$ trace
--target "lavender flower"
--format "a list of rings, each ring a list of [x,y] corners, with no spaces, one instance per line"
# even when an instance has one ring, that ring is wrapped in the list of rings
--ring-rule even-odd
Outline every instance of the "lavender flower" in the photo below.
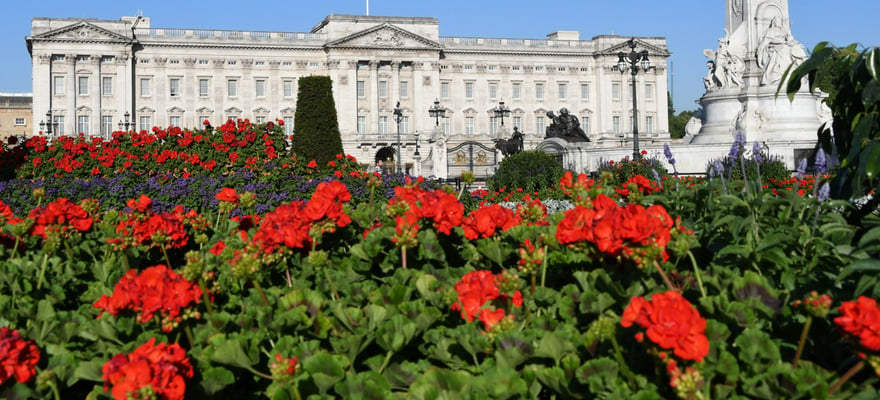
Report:
[[[675,166],[676,162],[675,158],[674,158],[668,143],[664,143],[664,154],[669,164]]]
[[[815,159],[815,168],[818,175],[826,174],[827,170],[827,159],[826,154],[822,148],[820,148],[817,153]]]
[[[715,176],[723,177],[723,174],[725,170],[723,163],[719,160],[715,160],[712,164],[712,172],[713,170]]]
[[[801,159],[797,166],[796,171],[795,171],[798,177],[802,176],[806,174],[807,166],[807,160],[805,159]]]
[[[819,202],[823,202],[829,198],[830,192],[830,187],[827,181],[819,188],[817,196]]]
[[[762,148],[758,142],[759,141],[754,141],[753,146],[752,153],[753,151],[753,159],[757,164],[761,164],[763,160]]]
[[[662,185],[662,180],[660,175],[656,169],[652,169],[652,173],[654,178],[658,183],[658,184]]]
[[[746,140],[745,135],[741,132],[736,132],[735,139],[730,149],[729,157],[733,159],[738,158],[742,151],[745,147]]]

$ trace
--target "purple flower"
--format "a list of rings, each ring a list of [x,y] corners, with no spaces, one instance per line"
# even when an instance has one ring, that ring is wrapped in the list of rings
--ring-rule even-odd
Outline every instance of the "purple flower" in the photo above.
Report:
[[[820,148],[817,153],[815,159],[815,168],[818,175],[826,174],[827,170],[827,159],[826,154],[822,148]]]
[[[801,159],[798,164],[795,172],[798,176],[802,176],[806,174],[807,166],[807,160],[805,159]]]
[[[819,202],[823,202],[828,199],[828,198],[830,194],[830,188],[828,182],[826,182],[819,188],[817,196]]]
[[[658,183],[662,185],[662,180],[660,175],[656,169],[652,169],[653,176],[654,178]]]
[[[723,163],[719,160],[715,160],[712,164],[712,169],[714,176],[723,176],[723,174],[725,170]]]
[[[736,132],[735,139],[730,149],[729,157],[733,159],[738,158],[745,146],[746,141],[745,134],[741,132]]]
[[[753,151],[753,158],[756,163],[761,164],[763,160],[763,156],[762,151],[760,144],[756,141],[754,141],[753,146],[752,153]]]
[[[674,166],[676,162],[675,158],[674,158],[668,143],[664,143],[664,154],[669,164]]]

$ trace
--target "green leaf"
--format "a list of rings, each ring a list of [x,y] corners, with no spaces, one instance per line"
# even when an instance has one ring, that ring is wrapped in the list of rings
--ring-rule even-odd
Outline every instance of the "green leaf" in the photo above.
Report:
[[[74,379],[83,380],[94,382],[103,382],[103,372],[102,374],[103,361],[99,360],[91,360],[89,361],[81,361],[77,366],[73,373]]]
[[[235,376],[230,370],[220,367],[210,367],[202,372],[202,379],[200,384],[207,395],[213,395],[222,390],[227,386],[235,382]]]
[[[250,370],[255,362],[250,359],[245,352],[241,342],[236,338],[231,339],[221,334],[209,339],[210,346],[205,351],[207,359],[216,363],[238,367]]]
[[[346,363],[343,357],[331,355],[325,352],[321,352],[307,358],[302,362],[303,368],[309,375],[314,383],[318,388],[321,394],[325,394],[333,385],[342,380],[344,376],[344,370]]]
[[[843,269],[840,273],[837,278],[838,281],[841,281],[847,277],[851,274],[855,272],[874,271],[880,271],[880,259],[871,258],[856,261],[851,264]]]
[[[560,339],[556,333],[552,332],[549,332],[543,336],[536,346],[535,355],[537,357],[545,357],[553,359],[558,363],[564,355],[575,351],[575,346],[571,341]]]

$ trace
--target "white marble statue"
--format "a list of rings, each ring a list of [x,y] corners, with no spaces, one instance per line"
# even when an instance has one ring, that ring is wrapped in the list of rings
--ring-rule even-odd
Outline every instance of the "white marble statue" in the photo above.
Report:
[[[756,52],[758,65],[763,70],[761,81],[761,86],[778,85],[789,66],[795,67],[806,59],[806,54],[801,44],[794,39],[784,25],[781,17],[776,16],[772,19],[769,27],[760,41]]]

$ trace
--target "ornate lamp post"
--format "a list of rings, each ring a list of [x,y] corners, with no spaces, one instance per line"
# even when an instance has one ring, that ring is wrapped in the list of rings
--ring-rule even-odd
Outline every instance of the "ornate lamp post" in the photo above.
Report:
[[[50,109],[46,114],[46,122],[42,121],[39,124],[41,131],[45,131],[46,135],[53,135],[53,127],[55,132],[57,132],[57,128],[58,124],[57,122],[53,122],[53,117]]]
[[[397,125],[397,173],[401,175],[403,171],[402,168],[401,147],[400,128],[400,124],[403,118],[403,113],[400,107],[400,102],[398,101],[393,111],[394,118]]]
[[[130,122],[130,114],[127,110],[124,114],[124,123],[121,119],[118,125],[120,131],[122,131],[123,130],[127,132],[134,124]]]
[[[509,107],[505,106],[504,100],[500,100],[498,106],[493,110],[496,118],[500,118],[500,124],[503,128],[504,124],[504,117],[509,116],[510,112]]]
[[[445,117],[445,109],[440,106],[439,100],[435,98],[435,100],[432,107],[428,109],[430,117],[435,118],[435,126],[439,126],[439,118]]]
[[[636,46],[635,39],[633,38],[628,41],[631,50],[628,54],[623,52],[618,53],[619,59],[617,65],[618,69],[621,73],[625,73],[629,69],[631,73],[633,113],[632,119],[633,133],[633,160],[639,160],[641,156],[639,149],[638,124],[638,120],[636,76],[639,70],[646,71],[652,68],[648,56],[648,51],[644,50],[640,52],[635,51]]]

